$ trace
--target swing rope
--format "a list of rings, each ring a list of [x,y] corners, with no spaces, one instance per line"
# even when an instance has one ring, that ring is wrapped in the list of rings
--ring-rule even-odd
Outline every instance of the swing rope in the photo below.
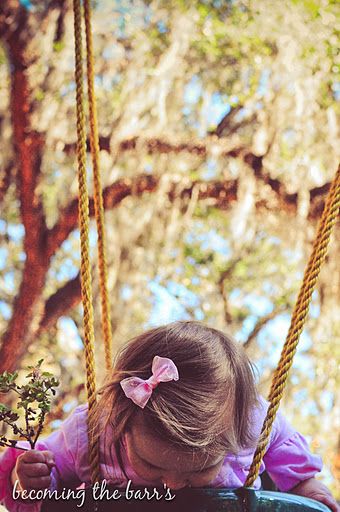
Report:
[[[270,404],[267,413],[262,429],[259,442],[245,483],[245,487],[251,487],[258,476],[261,462],[265,453],[273,423],[280,403],[300,337],[308,313],[311,300],[321,268],[326,256],[332,230],[339,214],[340,202],[340,165],[330,188],[319,224],[311,255],[307,264],[303,280],[296,304],[293,313],[290,326],[277,369],[274,374],[273,380],[269,397]]]
[[[99,461],[99,440],[93,436],[94,430],[93,414],[96,403],[96,386],[94,356],[94,331],[91,278],[91,272],[89,254],[89,202],[87,186],[86,157],[86,129],[84,108],[82,40],[81,31],[81,9],[80,0],[73,0],[74,16],[75,51],[75,67],[77,118],[77,147],[78,169],[79,201],[79,217],[81,252],[81,263],[80,267],[82,300],[83,304],[84,340],[86,375],[86,383],[88,406],[89,459],[91,471],[91,479],[93,484],[100,480]]]
[[[107,276],[106,242],[104,224],[104,210],[101,179],[99,165],[99,143],[96,102],[94,88],[94,64],[91,21],[91,11],[90,0],[84,0],[84,13],[86,36],[87,75],[88,85],[89,109],[90,131],[90,142],[92,159],[94,183],[94,201],[98,238],[98,258],[101,306],[102,329],[104,342],[105,360],[106,370],[109,371],[112,367],[112,342],[111,319],[109,299],[108,295]]]
[[[87,391],[89,410],[88,415],[89,455],[92,484],[100,479],[99,456],[99,441],[95,434],[95,426],[93,416],[96,399],[96,384],[94,358],[94,329],[92,297],[91,272],[89,254],[89,202],[87,186],[86,159],[86,129],[83,84],[83,62],[81,26],[81,5],[80,0],[74,0],[74,22],[76,69],[77,111],[77,125],[78,143],[77,147],[78,161],[79,196],[79,216],[81,247],[81,284],[84,313],[84,336]],[[112,339],[110,309],[107,284],[107,270],[106,247],[104,223],[104,211],[99,163],[99,144],[97,114],[94,86],[94,65],[91,20],[91,11],[90,0],[84,0],[84,13],[86,40],[87,73],[89,108],[90,132],[90,144],[92,160],[94,181],[94,206],[98,239],[98,258],[101,306],[101,320],[104,343],[106,371],[110,370],[112,366]]]

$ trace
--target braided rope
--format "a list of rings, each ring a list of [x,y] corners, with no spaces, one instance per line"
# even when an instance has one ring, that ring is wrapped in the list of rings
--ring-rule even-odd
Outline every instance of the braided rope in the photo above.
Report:
[[[250,487],[254,482],[258,476],[261,463],[268,443],[271,430],[283,393],[299,340],[308,312],[312,296],[321,267],[325,259],[330,238],[331,233],[339,214],[340,202],[340,166],[339,166],[327,197],[324,209],[318,228],[311,255],[306,268],[302,284],[293,313],[290,326],[280,359],[278,366],[275,372],[269,396],[270,403],[262,429],[260,439],[245,483],[245,487]]]
[[[104,341],[105,357],[105,361],[107,372],[112,368],[112,334],[111,327],[110,308],[107,283],[107,270],[106,245],[104,223],[104,212],[100,171],[99,164],[99,145],[97,115],[96,102],[94,90],[94,65],[92,35],[91,24],[91,11],[90,0],[84,0],[84,12],[86,35],[87,59],[87,74],[88,86],[89,108],[90,130],[90,139],[94,181],[94,196],[95,214],[97,226],[98,240],[98,258],[102,319],[102,329]]]
[[[78,140],[77,145],[78,169],[79,197],[79,216],[81,251],[81,286],[84,315],[84,338],[86,373],[86,385],[89,409],[88,420],[89,442],[89,457],[91,472],[92,484],[99,480],[99,442],[93,436],[94,427],[92,418],[94,407],[96,403],[96,389],[94,359],[94,333],[92,299],[91,276],[89,253],[89,216],[86,167],[86,139],[83,86],[83,63],[82,48],[81,25],[81,9],[80,0],[73,0],[74,14],[75,60],[76,98],[77,110],[77,136]]]

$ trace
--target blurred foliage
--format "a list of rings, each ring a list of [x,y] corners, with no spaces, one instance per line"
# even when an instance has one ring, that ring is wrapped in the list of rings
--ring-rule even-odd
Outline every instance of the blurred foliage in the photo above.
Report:
[[[192,1],[176,0],[97,0],[93,17],[96,82],[100,135],[109,142],[100,155],[104,188],[119,179],[148,174],[160,177],[158,191],[145,195],[132,194],[106,214],[110,290],[115,348],[148,326],[180,318],[196,318],[233,333],[246,347],[259,369],[259,388],[265,394],[288,327],[288,321],[315,231],[315,223],[309,218],[310,192],[330,181],[339,157],[338,115],[339,111],[339,3],[331,0]],[[63,14],[64,33],[59,40],[55,37],[57,21],[52,1],[29,1],[30,29],[20,35],[28,47],[31,88],[31,123],[45,141],[37,194],[43,204],[48,229],[60,220],[60,213],[77,195],[75,160],[75,94],[71,3]],[[338,232],[312,304],[311,315],[283,405],[289,418],[312,442],[313,449],[325,458],[324,480],[336,490],[332,464],[336,452],[339,399],[338,355],[340,272],[335,263],[339,248]],[[25,261],[24,230],[20,216],[18,164],[13,143],[10,101],[12,70],[6,44],[0,50],[0,126],[1,130],[0,183],[6,168],[10,168],[10,185],[1,199],[0,239],[0,332],[6,332]],[[81,307],[64,312],[55,326],[32,342],[22,367],[41,357],[61,382],[59,415],[52,415],[52,430],[77,400],[84,400]],[[44,302],[79,272],[78,232],[74,230],[52,259],[42,296]],[[213,199],[199,200],[194,190],[189,200],[180,193],[197,180],[237,181],[237,198],[220,209]],[[269,184],[258,180],[243,158],[246,151],[262,157],[263,170],[289,194],[297,194],[297,213],[289,213],[278,203]],[[171,142],[175,151],[149,151],[147,141],[156,138]],[[98,283],[94,270],[94,303],[97,338],[100,342]],[[204,157],[186,149],[190,143],[202,143],[207,148]],[[120,143],[138,137],[135,150],[122,151]],[[96,236],[91,222],[91,253],[96,267]],[[230,146],[244,149],[236,155],[224,155]],[[98,368],[103,364],[103,350],[97,349]],[[47,24],[39,23],[45,13],[50,14]],[[174,184],[177,190],[174,199],[169,191]]]

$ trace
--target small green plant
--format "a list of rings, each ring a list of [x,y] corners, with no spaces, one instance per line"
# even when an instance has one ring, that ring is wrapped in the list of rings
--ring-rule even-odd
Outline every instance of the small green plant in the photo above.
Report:
[[[20,417],[19,413],[12,410],[4,404],[0,403],[0,422],[3,422],[11,428],[14,435],[26,440],[29,442],[31,449],[34,449],[39,436],[43,428],[45,417],[50,410],[52,396],[56,393],[55,388],[59,385],[59,381],[50,373],[41,371],[41,365],[44,359],[40,359],[36,366],[29,366],[30,373],[25,378],[30,380],[25,384],[20,386],[15,382],[18,376],[17,372],[13,373],[5,372],[0,375],[0,393],[4,393],[15,392],[18,396],[17,409],[23,409],[24,419],[25,425],[21,427],[17,423]],[[0,446],[16,447],[18,439],[10,439],[4,435],[0,435]]]

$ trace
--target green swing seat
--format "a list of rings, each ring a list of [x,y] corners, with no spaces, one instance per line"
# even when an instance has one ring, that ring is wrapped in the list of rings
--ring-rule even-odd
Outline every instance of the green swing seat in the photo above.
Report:
[[[122,497],[118,500],[114,499],[104,500],[94,500],[91,488],[85,491],[86,498],[83,506],[79,508],[79,500],[67,501],[59,501],[49,500],[44,502],[42,512],[57,512],[61,510],[65,512],[75,511],[120,512],[165,512],[169,511],[184,512],[298,512],[329,512],[329,508],[317,501],[292,494],[243,488],[235,490],[204,488],[200,489],[183,489],[175,493],[175,498],[171,501],[162,500],[158,501],[154,499],[150,500],[125,499],[124,490],[121,490]]]

